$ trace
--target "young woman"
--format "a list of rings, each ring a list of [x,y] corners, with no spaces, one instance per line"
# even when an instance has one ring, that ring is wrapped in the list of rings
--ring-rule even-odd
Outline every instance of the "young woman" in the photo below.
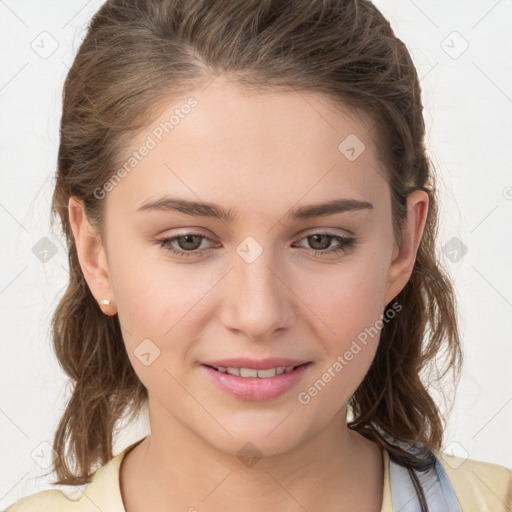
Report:
[[[435,362],[441,374],[459,371],[461,356],[452,284],[436,259],[437,199],[435,179],[425,152],[420,84],[410,55],[380,12],[367,0],[225,0],[214,2],[187,0],[109,0],[94,17],[65,83],[57,179],[52,209],[59,217],[69,242],[70,282],[53,318],[55,351],[62,366],[76,385],[54,438],[56,485],[88,485],[78,501],[61,490],[44,491],[18,501],[8,511],[101,511],[107,512],[232,511],[505,511],[511,508],[512,473],[504,467],[441,455],[443,420],[420,375]],[[120,418],[133,419],[147,402],[151,433],[113,458],[112,443]]]

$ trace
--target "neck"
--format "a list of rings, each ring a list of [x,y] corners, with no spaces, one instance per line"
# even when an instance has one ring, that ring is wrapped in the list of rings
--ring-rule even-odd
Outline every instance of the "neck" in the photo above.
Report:
[[[378,446],[346,427],[345,408],[330,421],[323,430],[312,435],[293,449],[282,453],[261,455],[256,449],[250,454],[251,444],[241,451],[229,453],[209,444],[184,425],[150,407],[151,434],[125,456],[120,470],[121,487],[126,512],[184,510],[192,512],[198,510],[232,512],[242,510],[249,512],[268,510],[292,511],[307,510],[339,511],[342,503],[345,510],[381,511],[383,480],[382,455]],[[165,418],[165,423],[158,419]]]

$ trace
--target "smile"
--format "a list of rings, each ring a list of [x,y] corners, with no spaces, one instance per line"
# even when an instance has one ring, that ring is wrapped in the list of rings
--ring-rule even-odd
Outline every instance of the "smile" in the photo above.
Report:
[[[286,367],[279,367],[267,369],[240,368],[230,367],[211,367],[222,373],[226,373],[246,378],[252,377],[253,378],[270,378],[284,373],[288,373],[294,370],[298,366],[290,366]]]
[[[281,366],[263,369],[258,369],[243,367],[231,367],[215,366],[204,364],[201,366],[207,377],[213,381],[221,390],[240,400],[249,401],[264,401],[276,399],[298,385],[312,364],[311,361],[294,366]]]

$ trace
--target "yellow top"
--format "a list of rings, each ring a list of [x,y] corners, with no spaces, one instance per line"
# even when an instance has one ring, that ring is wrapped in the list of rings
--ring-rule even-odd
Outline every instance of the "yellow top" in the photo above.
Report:
[[[503,466],[440,454],[438,458],[447,474],[463,512],[512,512],[512,471]],[[141,441],[137,441],[126,448],[118,455],[96,471],[91,482],[85,488],[83,495],[77,500],[72,500],[59,490],[49,490],[41,491],[21,499],[9,507],[5,512],[96,512],[100,510],[106,512],[125,512],[120,490],[119,471],[123,457]],[[393,512],[390,479],[390,461],[388,452],[384,450],[384,477],[383,500],[381,512]]]

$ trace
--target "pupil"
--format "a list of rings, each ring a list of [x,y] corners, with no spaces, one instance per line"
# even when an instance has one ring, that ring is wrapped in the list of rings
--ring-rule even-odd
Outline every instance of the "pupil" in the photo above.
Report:
[[[329,245],[329,240],[327,236],[322,234],[316,234],[309,237],[312,238],[314,240],[312,244],[313,248],[318,249],[324,249],[328,247]],[[325,238],[327,245],[322,247],[315,247],[315,244],[318,243],[318,239]]]
[[[180,241],[180,244],[179,244],[182,249],[197,249],[197,247],[194,247],[194,245],[193,239],[195,238],[199,238],[198,235],[185,235],[181,237],[180,236],[180,240],[185,240],[185,242],[183,245]],[[192,247],[188,246],[187,248],[187,244],[192,244]],[[196,243],[195,245],[197,245],[197,241]]]

